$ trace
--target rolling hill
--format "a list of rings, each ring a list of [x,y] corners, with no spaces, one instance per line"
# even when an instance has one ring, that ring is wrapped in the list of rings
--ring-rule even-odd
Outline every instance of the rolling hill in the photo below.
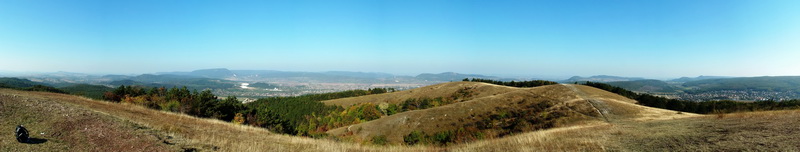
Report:
[[[329,131],[337,140],[316,139],[271,133],[265,129],[149,109],[132,105],[93,100],[72,95],[0,89],[0,117],[5,118],[0,123],[0,128],[12,128],[20,123],[27,126],[39,143],[35,144],[21,144],[10,138],[0,138],[0,151],[274,151],[797,151],[800,144],[797,127],[800,110],[701,115],[639,106],[635,101],[602,90],[580,85],[552,85],[529,88],[515,88],[475,82],[452,82],[404,91],[324,101],[325,104],[349,106],[361,103],[400,103],[407,99],[430,97],[450,97],[454,94],[467,92],[468,96],[460,96],[455,103],[424,109],[406,111],[348,127],[336,128]],[[399,143],[407,132],[420,130],[431,133],[461,125],[479,124],[501,126],[500,128],[485,127],[486,133],[500,132],[506,124],[519,121],[523,118],[533,118],[542,122],[531,122],[520,132],[459,144],[407,146]],[[369,144],[371,139],[384,134],[391,143],[384,146]],[[11,131],[0,132],[3,137],[11,137]]]
[[[417,98],[446,97],[466,88],[475,92],[475,94],[456,103],[422,110],[414,110],[355,125],[330,130],[328,133],[335,135],[354,135],[357,139],[366,140],[378,136],[386,136],[389,142],[402,143],[404,136],[414,131],[420,131],[430,133],[440,132],[478,126],[485,121],[493,121],[492,117],[497,115],[520,113],[535,114],[543,118],[533,118],[529,125],[542,129],[568,126],[595,121],[616,121],[628,119],[649,119],[672,118],[692,116],[695,114],[677,114],[673,111],[646,107],[635,104],[637,102],[621,96],[591,87],[576,85],[553,85],[530,88],[517,88],[472,82],[454,82],[430,86],[412,90],[360,97],[348,98],[326,101],[327,104],[347,106],[356,104],[369,102],[378,105],[383,103],[396,104],[405,100]],[[488,132],[503,132],[487,128]],[[508,120],[521,121],[517,118]],[[538,109],[533,112],[529,109]]]

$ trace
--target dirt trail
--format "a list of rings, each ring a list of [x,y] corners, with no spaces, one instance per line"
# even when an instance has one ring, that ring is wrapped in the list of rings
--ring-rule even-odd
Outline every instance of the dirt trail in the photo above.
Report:
[[[588,94],[572,85],[568,84],[560,84],[568,88],[575,93],[578,97],[587,101],[596,111],[598,113],[603,117],[606,122],[611,122],[607,116],[609,112],[608,107],[602,100],[598,100],[591,97]]]

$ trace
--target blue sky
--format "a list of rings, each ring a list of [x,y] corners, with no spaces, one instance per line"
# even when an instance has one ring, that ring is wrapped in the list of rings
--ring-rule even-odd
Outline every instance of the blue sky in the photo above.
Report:
[[[330,71],[335,70],[377,72],[413,75],[426,72],[436,73],[449,71],[507,76],[532,76],[613,75],[661,78],[706,75],[747,76],[778,75],[800,75],[800,1],[740,0],[629,0],[477,1],[424,0],[418,1],[367,0],[363,1],[180,1],[176,0],[130,1],[85,0],[71,1],[3,0],[0,4],[0,71],[33,71],[48,72],[59,71],[126,74],[171,71],[187,71],[206,68],[305,71]]]

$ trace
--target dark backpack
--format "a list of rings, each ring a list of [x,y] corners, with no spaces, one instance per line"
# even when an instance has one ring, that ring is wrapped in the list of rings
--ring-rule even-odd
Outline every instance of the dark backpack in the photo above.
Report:
[[[19,125],[15,130],[15,135],[18,142],[25,143],[29,140],[29,135],[28,130],[21,125]]]

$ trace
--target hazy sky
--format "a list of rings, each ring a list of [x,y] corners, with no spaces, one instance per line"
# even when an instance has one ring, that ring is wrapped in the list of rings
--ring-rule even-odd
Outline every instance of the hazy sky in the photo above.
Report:
[[[324,71],[337,70],[410,74],[447,71],[496,75],[543,75],[547,76],[594,75],[600,74],[664,78],[669,77],[707,75],[748,76],[775,75],[800,75],[800,0],[775,1],[771,0],[615,0],[611,1],[591,0],[582,1],[560,0],[545,1],[527,0],[518,1],[382,0],[348,1],[236,1],[120,0],[74,1],[2,0],[0,4],[0,71],[36,71],[47,72],[62,71],[96,73],[146,73],[168,71],[188,71],[207,68],[307,71]]]

